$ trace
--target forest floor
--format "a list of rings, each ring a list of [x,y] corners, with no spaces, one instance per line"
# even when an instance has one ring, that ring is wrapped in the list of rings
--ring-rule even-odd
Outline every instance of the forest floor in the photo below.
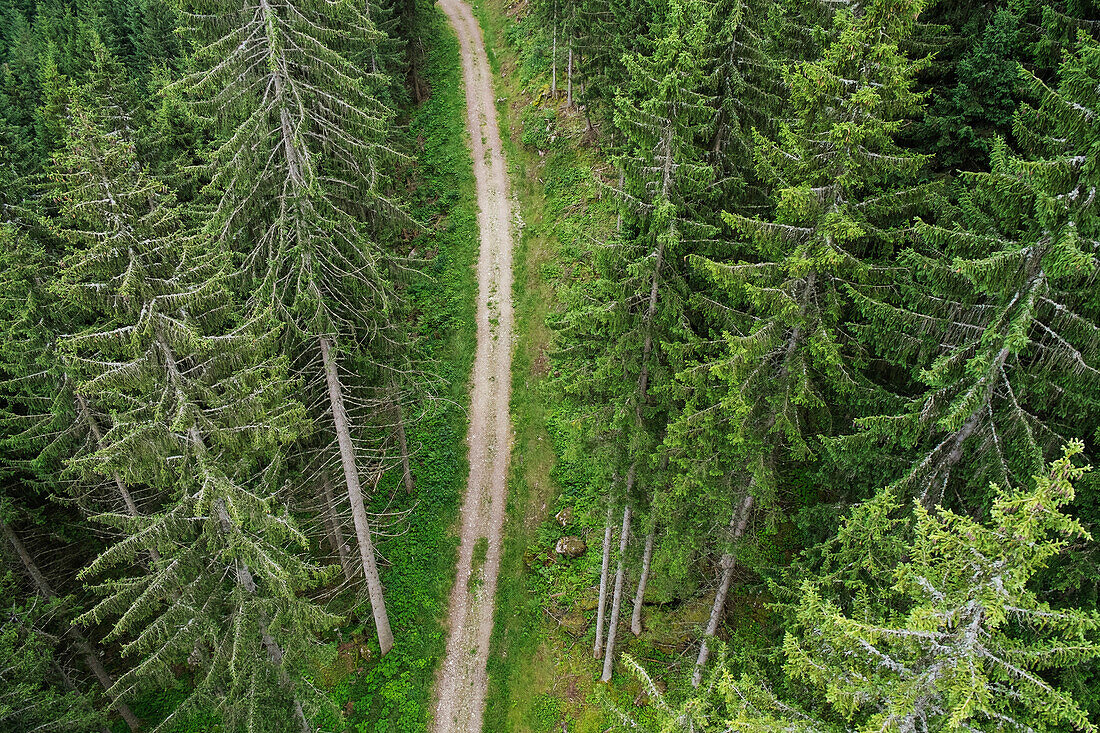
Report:
[[[579,105],[566,104],[567,76],[564,62],[558,68],[556,96],[552,88],[548,50],[552,41],[526,21],[527,0],[470,0],[481,26],[496,85],[496,103],[513,187],[523,222],[515,244],[515,337],[512,382],[512,417],[515,433],[491,654],[488,663],[489,685],[484,724],[486,733],[603,733],[624,709],[638,721],[649,713],[642,685],[620,662],[610,684],[599,683],[602,661],[592,656],[605,508],[596,501],[585,457],[567,454],[566,437],[575,416],[562,394],[551,356],[555,347],[554,323],[571,286],[591,276],[593,252],[614,233],[618,203],[609,193],[617,177]],[[691,671],[699,631],[706,622],[714,596],[711,584],[667,579],[651,577],[640,637],[630,633],[628,610],[619,628],[616,647],[644,665],[661,686]],[[748,637],[756,633],[757,598],[735,593],[730,603],[734,626],[743,626]],[[572,560],[555,552],[556,541],[566,535],[584,539],[588,551]],[[638,567],[641,542],[634,542],[628,550],[630,567]]]
[[[509,411],[512,338],[512,231],[514,224],[508,174],[497,123],[492,76],[480,28],[468,5],[460,0],[442,0],[441,6],[459,38],[466,98],[467,118],[479,209],[480,252],[477,265],[477,346],[473,368],[468,440],[469,476],[461,513],[461,526],[455,582],[450,597],[447,621],[449,637],[437,684],[434,729],[437,733],[481,733],[487,686],[486,668],[493,626],[494,602],[500,561],[512,430]]]

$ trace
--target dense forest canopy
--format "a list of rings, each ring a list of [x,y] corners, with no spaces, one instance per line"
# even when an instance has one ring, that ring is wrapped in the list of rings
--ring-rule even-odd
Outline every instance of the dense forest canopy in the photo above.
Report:
[[[625,674],[647,690],[644,711],[605,700],[610,724],[656,731],[1095,731],[1100,717],[1100,490],[1089,468],[1100,452],[1100,7],[1091,0],[528,0],[512,9],[531,100],[518,137],[538,150],[575,145],[601,161],[596,185],[608,215],[572,240],[548,323],[553,334],[545,382],[562,492],[594,539],[584,637],[603,683]],[[446,31],[429,3],[412,0],[0,0],[0,518],[5,564],[0,573],[0,731],[322,731],[424,729],[369,701],[393,679],[436,663],[407,605],[429,606],[393,573],[388,551],[414,564],[441,551],[409,526],[448,515],[417,478],[462,465],[447,414],[456,367],[440,354],[461,327],[430,294],[452,255],[439,249],[456,199],[426,195],[440,176],[413,118],[432,98],[428,57]],[[703,600],[706,609],[663,670],[633,656],[625,634],[641,635],[655,595],[661,604]],[[766,633],[749,643],[726,621],[739,584],[766,598]],[[336,675],[351,638],[365,661]],[[581,134],[549,137],[555,123]]]
[[[531,74],[550,66],[553,96],[566,75],[566,112],[577,105],[611,167],[601,174],[617,206],[616,223],[580,247],[579,272],[563,284],[565,305],[550,320],[557,333],[551,390],[568,398],[554,413],[568,490],[605,529],[594,654],[604,657],[602,681],[612,679],[617,631],[635,581],[631,632],[641,635],[647,582],[663,604],[701,594],[714,602],[690,666],[673,656],[674,674],[628,659],[658,701],[662,713],[638,716],[610,703],[624,725],[664,730],[1093,730],[1096,714],[1097,553],[1089,529],[1096,516],[1095,480],[1081,470],[1095,452],[1099,362],[1096,279],[1100,241],[1097,163],[1100,8],[1088,3],[762,2],[546,2],[532,2],[528,24],[541,34],[518,45]],[[740,634],[711,661],[735,578],[769,598],[771,643]]]

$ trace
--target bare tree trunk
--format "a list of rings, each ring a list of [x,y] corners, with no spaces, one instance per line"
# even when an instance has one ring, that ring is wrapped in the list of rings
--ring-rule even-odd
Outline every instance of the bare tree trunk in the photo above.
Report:
[[[577,82],[578,90],[578,97],[582,99],[584,98],[584,92],[585,84],[583,75],[578,75],[579,77]],[[579,69],[579,67],[583,66],[583,53],[578,52],[575,66]]]
[[[333,549],[337,554],[346,579],[349,583],[354,580],[355,575],[354,568],[348,555],[348,548],[345,542],[339,520],[336,514],[332,489],[328,471],[323,471],[322,476],[322,489],[325,508],[325,519]]]
[[[709,656],[708,640],[716,635],[719,622],[722,616],[736,563],[732,553],[726,552],[720,561],[723,573],[704,635],[693,674],[692,683],[694,687],[698,687],[702,680],[703,671]],[[736,541],[743,536],[754,500],[751,493],[747,493],[740,506],[731,519],[730,526],[733,530],[731,540]]]
[[[378,66],[376,52],[377,46],[372,42],[370,52],[370,59],[371,71],[374,75],[378,73]],[[372,19],[370,0],[365,0],[363,6],[365,19],[367,20],[369,25]]]
[[[572,107],[573,103],[572,85],[573,83],[573,56],[572,39],[571,39],[568,47],[567,66],[567,91],[566,95],[567,107]]]
[[[621,233],[623,220],[622,211],[622,207],[621,204],[618,208],[618,212],[616,230],[617,233]],[[620,170],[619,184],[618,189],[620,193],[623,192],[625,185],[625,170]]]
[[[631,623],[631,629],[635,636],[640,635],[643,629],[641,619],[645,592],[650,574],[655,535],[655,519],[651,517],[649,530],[646,536],[642,561],[642,570],[635,597]],[[669,462],[669,453],[665,452],[661,458],[659,474],[664,475],[668,468]]]
[[[648,385],[649,369],[648,362],[652,352],[653,344],[653,333],[649,327],[656,314],[659,291],[661,269],[663,265],[664,243],[662,242],[656,250],[656,258],[645,320],[646,332],[641,359],[641,365],[637,389],[638,398],[636,404],[636,419],[639,427],[642,423],[642,404],[646,397]]]
[[[557,35],[556,12],[555,6],[555,16],[553,26],[552,61],[551,95],[553,99],[557,99]]]
[[[311,733],[312,729],[305,715],[301,704],[295,692],[294,685],[283,664],[283,651],[271,634],[266,620],[262,611],[258,622],[261,638],[269,659],[276,668],[280,685],[293,699],[295,715],[299,722],[302,733]],[[251,595],[255,596],[258,590],[248,565],[239,561],[235,561],[238,583]],[[232,523],[223,501],[219,499],[215,503],[223,534],[228,535],[232,529]]]
[[[644,595],[650,571],[653,549],[654,533],[652,529],[646,536],[642,564],[642,571],[634,601],[631,623],[631,630],[636,636],[641,634],[642,630],[641,618]]]
[[[85,660],[90,670],[105,690],[113,708],[119,713],[131,731],[141,731],[141,722],[125,703],[117,699],[112,691],[114,680],[106,670],[84,635],[76,628],[66,622],[66,632],[74,641],[75,645]],[[10,526],[4,522],[0,522],[0,530],[19,556],[28,574],[42,596],[48,599],[56,598],[57,594],[38,568],[26,548]]]
[[[605,525],[602,561],[595,642],[593,649],[593,657],[599,659],[603,650],[603,630],[605,618],[605,610],[607,597],[608,577],[610,562],[610,553],[612,534],[612,526],[613,508],[609,503]]]
[[[376,624],[377,637],[380,644],[381,654],[385,655],[393,647],[393,636],[390,626],[374,552],[351,436],[342,396],[342,390],[335,363],[331,353],[331,343],[327,337],[319,337],[319,346],[323,360],[331,407],[339,444],[342,463],[355,529],[363,564],[373,616]]]
[[[614,664],[614,646],[621,605],[625,567],[625,555],[630,525],[631,509],[628,503],[624,509],[620,540],[620,552],[607,637],[601,681],[606,682],[610,681]],[[628,477],[628,484],[632,483],[631,477]]]

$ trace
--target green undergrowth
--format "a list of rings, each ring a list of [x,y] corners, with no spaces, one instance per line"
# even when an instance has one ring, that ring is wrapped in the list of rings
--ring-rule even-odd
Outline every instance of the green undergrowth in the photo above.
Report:
[[[489,662],[489,690],[484,731],[539,732],[552,731],[603,731],[607,726],[606,713],[597,700],[599,669],[591,655],[592,631],[582,598],[598,576],[599,552],[581,506],[574,506],[576,471],[558,459],[560,452],[553,429],[559,407],[548,388],[552,335],[546,320],[559,303],[558,288],[574,277],[591,242],[606,237],[615,222],[613,201],[596,181],[609,175],[598,150],[584,145],[584,117],[549,100],[545,80],[522,62],[517,43],[529,30],[501,0],[473,4],[484,32],[494,76],[504,145],[524,225],[515,252],[516,343],[513,366],[512,416],[516,433],[492,649]],[[556,560],[553,544],[564,534],[580,534],[589,544],[586,554],[574,561]],[[574,508],[574,519],[564,527],[552,516],[567,506]]]
[[[616,210],[610,189],[614,175],[592,137],[582,110],[565,108],[564,100],[551,98],[547,58],[533,26],[523,16],[524,6],[505,0],[481,0],[473,5],[485,34],[496,84],[501,128],[524,223],[516,254],[516,346],[513,374],[512,413],[516,434],[492,654],[489,663],[490,686],[484,730],[496,733],[603,733],[611,723],[609,705],[628,711],[636,720],[647,717],[646,698],[639,683],[619,663],[610,686],[598,683],[603,664],[592,655],[602,544],[602,512],[596,510],[585,458],[566,456],[565,434],[572,415],[550,382],[552,335],[546,319],[563,306],[559,294],[567,285],[587,276],[590,252],[609,237],[615,226]],[[684,675],[689,666],[684,661],[707,617],[713,597],[698,592],[689,573],[680,573],[676,582],[655,575],[647,592],[643,633],[636,638],[629,630],[634,578],[627,585],[617,646],[642,663],[661,684],[671,675]],[[733,600],[736,633],[747,643],[768,632],[763,598],[747,595]],[[556,541],[564,535],[579,535],[587,544],[587,552],[573,561],[554,553]],[[639,542],[631,545],[629,566],[638,567]]]
[[[410,448],[414,449],[415,494],[409,497],[400,483],[399,469],[388,472],[371,500],[374,512],[408,512],[408,518],[394,526],[395,537],[378,536],[387,607],[396,642],[390,654],[380,657],[369,606],[364,599],[358,608],[347,609],[347,598],[334,602],[350,623],[332,632],[319,650],[312,676],[344,713],[348,733],[418,733],[427,730],[435,671],[445,651],[444,621],[448,594],[453,577],[457,541],[452,531],[467,471],[465,443],[468,377],[474,355],[477,236],[477,205],[470,158],[465,139],[465,108],[458,43],[441,11],[429,2],[420,2],[427,54],[426,72],[433,96],[402,116],[405,146],[415,160],[409,179],[409,212],[425,227],[411,243],[416,257],[427,261],[426,276],[408,284],[418,314],[417,327],[432,360],[432,370],[445,386],[421,419],[409,426]],[[134,704],[135,712],[148,722],[161,720],[187,693],[184,685],[143,695]],[[190,720],[177,726],[171,733],[195,733],[218,730],[214,720]],[[326,731],[339,729],[330,721],[317,721]]]
[[[410,507],[396,469],[386,476],[391,486],[381,486],[376,495],[375,511],[412,509],[402,534],[381,544],[380,551],[389,564],[383,575],[387,604],[397,643],[387,656],[379,660],[370,622],[361,632],[370,645],[372,656],[334,686],[333,693],[356,733],[410,733],[427,730],[435,671],[446,647],[442,623],[454,568],[456,541],[452,531],[466,476],[465,432],[468,377],[474,354],[476,280],[473,266],[477,258],[477,205],[470,158],[465,141],[465,108],[458,43],[440,10],[424,2],[421,11],[432,15],[426,24],[427,70],[432,96],[408,115],[408,146],[416,156],[415,187],[411,192],[411,212],[428,230],[413,242],[417,256],[429,260],[428,279],[411,283],[412,296],[420,314],[419,327],[449,391],[409,433],[415,455],[416,500]],[[397,497],[396,507],[385,505],[391,495]],[[359,629],[344,629],[344,639]],[[360,612],[369,620],[369,608]]]

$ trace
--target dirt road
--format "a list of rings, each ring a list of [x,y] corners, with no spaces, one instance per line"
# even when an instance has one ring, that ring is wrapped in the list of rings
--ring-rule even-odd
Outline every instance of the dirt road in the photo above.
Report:
[[[474,364],[468,441],[470,473],[461,514],[461,532],[456,575],[448,612],[449,635],[445,659],[437,682],[434,733],[481,733],[487,684],[486,665],[488,657],[501,548],[510,447],[512,433],[509,412],[512,327],[512,208],[506,167],[497,124],[492,77],[480,28],[468,5],[460,0],[439,0],[460,41],[467,108],[467,126],[470,135],[479,210],[480,250],[478,263],[477,346]]]

